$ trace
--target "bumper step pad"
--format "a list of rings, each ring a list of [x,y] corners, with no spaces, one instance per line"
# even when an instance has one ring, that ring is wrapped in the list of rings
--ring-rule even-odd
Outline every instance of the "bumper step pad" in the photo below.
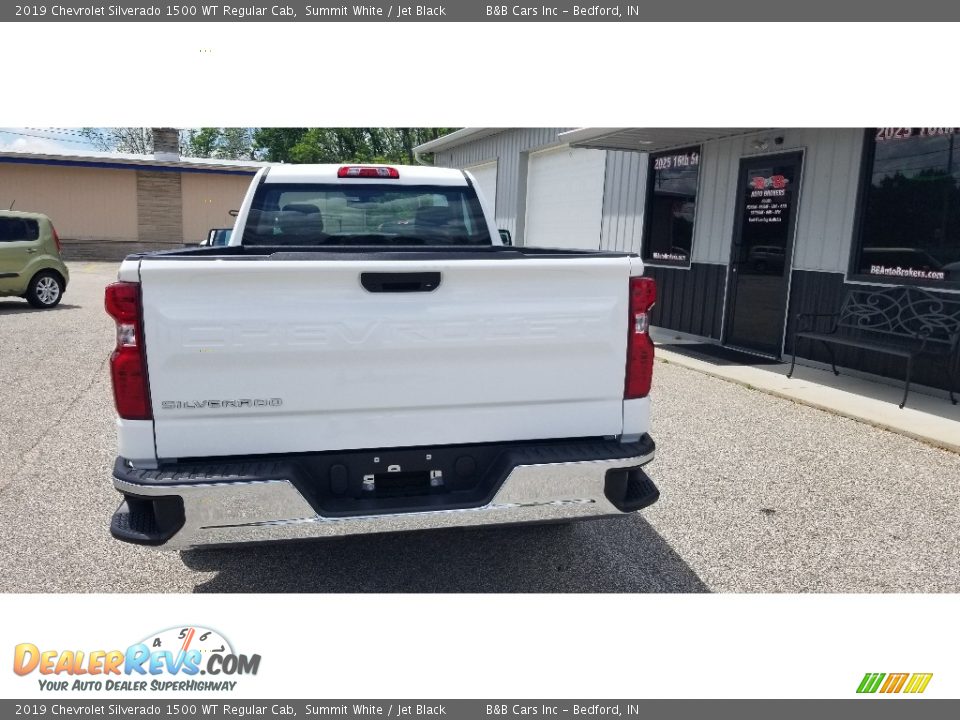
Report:
[[[140,498],[128,495],[124,499],[112,518],[110,528],[111,533],[115,538],[136,544],[149,545],[162,545],[184,526],[185,520],[184,506],[182,498],[175,496]]]
[[[658,489],[650,477],[640,468],[625,468],[607,471],[604,491],[608,500],[620,511],[626,513],[638,511],[651,505],[659,499],[660,494]]]

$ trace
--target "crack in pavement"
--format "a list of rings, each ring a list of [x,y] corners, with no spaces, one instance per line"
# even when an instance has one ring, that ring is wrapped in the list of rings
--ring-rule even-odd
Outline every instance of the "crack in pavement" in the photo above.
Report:
[[[37,438],[33,444],[19,455],[14,463],[16,467],[22,466],[28,455],[40,445],[71,411],[92,389],[104,372],[105,367],[109,359],[109,355],[105,355],[103,359],[92,374],[85,386],[81,389],[54,420],[38,434]],[[12,482],[12,477],[0,485],[0,494],[2,494]]]

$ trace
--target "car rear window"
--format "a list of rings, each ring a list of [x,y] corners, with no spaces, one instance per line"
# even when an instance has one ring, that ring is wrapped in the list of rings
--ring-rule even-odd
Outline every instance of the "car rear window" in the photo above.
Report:
[[[39,237],[39,224],[37,220],[24,218],[4,218],[0,217],[0,242],[29,241],[37,240]]]
[[[263,183],[256,191],[243,235],[243,245],[316,245],[339,246],[384,245],[491,245],[492,241],[475,191],[469,186],[461,187],[367,183],[354,185],[338,184],[297,184]]]

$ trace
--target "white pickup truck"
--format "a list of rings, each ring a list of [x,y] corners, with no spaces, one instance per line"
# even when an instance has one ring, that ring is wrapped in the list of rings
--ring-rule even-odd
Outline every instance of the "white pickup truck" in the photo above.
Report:
[[[654,347],[646,330],[656,287],[634,254],[505,246],[469,172],[444,168],[370,165],[283,165],[261,169],[244,198],[229,246],[131,255],[121,264],[118,281],[106,288],[106,308],[117,324],[117,346],[110,360],[120,438],[113,483],[123,498],[110,527],[118,540],[173,548],[456,526],[562,521],[626,515],[655,502],[660,493],[642,469],[655,455],[648,430]]]

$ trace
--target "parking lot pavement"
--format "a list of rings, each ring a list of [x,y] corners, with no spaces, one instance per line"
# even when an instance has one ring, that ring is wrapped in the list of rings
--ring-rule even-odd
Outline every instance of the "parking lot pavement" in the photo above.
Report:
[[[960,591],[960,457],[913,440],[663,362],[656,365],[654,435],[659,447],[651,472],[663,492],[660,502],[637,517],[560,526],[441,531],[175,553],[127,545],[112,540],[106,528],[119,499],[109,480],[115,450],[111,393],[105,362],[113,343],[113,325],[102,309],[102,289],[115,275],[116,265],[84,263],[71,265],[71,284],[59,309],[35,312],[20,300],[0,301],[0,590],[25,592],[358,591],[620,591],[728,591],[763,592]]]

